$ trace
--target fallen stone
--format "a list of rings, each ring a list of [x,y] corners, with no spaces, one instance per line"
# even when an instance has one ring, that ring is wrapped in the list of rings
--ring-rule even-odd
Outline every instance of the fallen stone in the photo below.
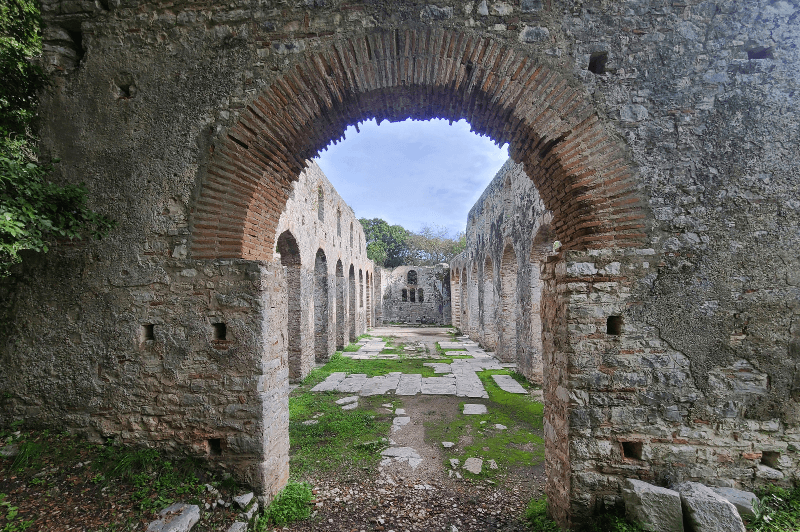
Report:
[[[249,504],[253,499],[254,495],[253,491],[245,494],[237,496],[233,498],[234,502],[242,509],[246,509]]]
[[[381,454],[385,459],[381,461],[381,465],[387,465],[393,461],[402,462],[407,462],[412,468],[416,468],[422,461],[422,459],[415,449],[408,447],[391,447],[382,451]]]
[[[454,459],[454,458],[449,460],[450,464],[452,469],[458,469],[458,468],[460,465],[460,460],[458,459]]]
[[[410,417],[408,416],[398,416],[393,419],[393,425],[399,426],[403,426],[409,423],[410,421]]]
[[[495,428],[498,430],[505,430],[508,428],[504,425],[500,424],[495,424]]]
[[[634,479],[626,479],[623,487],[622,494],[625,505],[626,516],[629,521],[640,524],[646,530],[653,532],[680,532],[684,531],[682,513],[681,498],[678,492]]]
[[[245,521],[249,522],[258,511],[259,507],[258,502],[254,502],[247,510],[239,515],[239,518]]]
[[[0,448],[0,456],[7,458],[11,458],[16,457],[19,453],[19,446],[16,444],[10,444]]]
[[[520,394],[526,394],[527,392],[514,378],[509,375],[492,375],[492,377],[495,381],[498,386],[504,391],[511,393]]]
[[[315,419],[310,419],[312,420],[307,420],[302,422],[303,425],[314,425],[319,423],[319,420]]]
[[[473,458],[468,458],[464,463],[463,468],[472,473],[476,475],[480,474],[482,469],[483,460],[479,458]]]
[[[400,415],[405,415],[405,409],[397,408],[394,413],[399,416]]]
[[[442,446],[445,448],[451,448],[455,445],[454,442],[442,442]]]
[[[182,503],[175,503],[159,512],[160,518],[150,523],[145,532],[187,532],[200,520],[200,508],[196,505],[190,505]]]
[[[487,461],[487,463],[490,469],[494,470],[498,469],[498,466],[495,460],[491,459]]]
[[[356,402],[359,400],[359,396],[348,396],[335,401],[335,403],[339,405],[343,405],[351,403]]]
[[[352,410],[358,407],[358,403],[351,403],[341,407],[342,410]]]
[[[685,482],[678,485],[676,489],[680,494],[684,516],[691,532],[716,532],[720,531],[733,532],[745,532],[745,528],[741,518],[734,505],[704,485],[693,482]]]
[[[713,491],[727,500],[735,506],[740,516],[743,517],[747,516],[751,517],[755,517],[755,513],[753,507],[753,503],[759,500],[758,498],[754,493],[725,487],[712,487],[712,492]]]
[[[219,491],[213,486],[209,484],[205,484],[206,489],[212,496],[217,497],[220,495]]]
[[[756,477],[768,480],[781,480],[784,478],[784,474],[782,472],[762,464],[757,464]]]
[[[229,528],[227,532],[247,532],[248,524],[244,522],[234,522]]]
[[[478,415],[487,413],[487,409],[485,405],[481,404],[464,404],[463,414],[468,415]]]

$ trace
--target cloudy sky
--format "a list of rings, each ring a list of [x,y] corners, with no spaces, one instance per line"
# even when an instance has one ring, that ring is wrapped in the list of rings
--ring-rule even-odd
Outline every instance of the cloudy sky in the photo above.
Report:
[[[351,126],[346,131],[346,139],[322,152],[316,160],[341,196],[355,211],[357,217],[382,218],[391,224],[397,224],[416,232],[424,224],[444,226],[453,234],[464,231],[469,210],[508,157],[507,146],[498,147],[488,138],[471,133],[468,123],[462,120],[450,126],[446,120],[418,121],[407,120],[399,123],[384,122],[379,126],[373,121],[360,123],[360,134]]]

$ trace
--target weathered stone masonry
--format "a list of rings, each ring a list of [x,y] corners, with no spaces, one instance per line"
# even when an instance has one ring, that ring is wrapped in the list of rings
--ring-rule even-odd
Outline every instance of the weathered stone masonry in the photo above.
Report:
[[[371,280],[374,264],[367,258],[363,229],[352,210],[341,198],[316,163],[310,163],[293,185],[291,193],[277,225],[278,242],[275,259],[287,265],[289,318],[289,373],[292,380],[302,379],[317,363],[326,361],[333,352],[366,331],[368,321],[372,322],[371,307],[357,304],[351,308],[349,301],[350,294],[344,274],[353,265],[354,276],[366,274]],[[352,286],[356,299],[371,301],[370,286],[362,284]]]
[[[391,269],[382,269],[382,284],[379,291],[382,295],[383,319],[390,323],[427,324],[451,325],[451,302],[449,268],[445,263],[435,266],[402,266]]]
[[[288,328],[269,316],[288,315],[285,270],[274,262],[281,213],[307,160],[359,119],[466,118],[477,131],[510,146],[510,154],[535,185],[565,250],[541,269],[542,350],[550,501],[560,525],[569,526],[617,497],[622,476],[653,477],[658,482],[704,474],[708,482],[746,484],[796,475],[800,417],[800,302],[797,170],[798,5],[784,1],[726,0],[682,3],[573,1],[444,2],[428,5],[399,2],[228,3],[82,2],[47,0],[44,4],[46,61],[57,73],[52,89],[42,97],[43,155],[61,158],[60,178],[72,182],[86,181],[94,205],[121,222],[109,239],[56,250],[2,286],[4,311],[11,325],[2,347],[2,421],[24,416],[31,422],[120,437],[143,411],[156,422],[129,437],[143,444],[208,452],[217,462],[248,476],[270,494],[285,480],[285,423]],[[225,305],[226,312],[252,312],[249,333],[264,340],[238,344],[254,368],[235,404],[223,384],[242,370],[200,345],[200,329],[184,343],[164,337],[165,347],[183,357],[178,371],[138,372],[147,359],[136,339],[151,307],[137,302],[144,291],[164,293],[163,311],[176,326],[194,315],[209,335],[215,330],[205,314],[210,305]],[[170,279],[182,279],[183,264],[214,264],[218,258],[254,261],[241,269],[275,272],[264,288],[195,276],[191,282],[154,283],[146,272],[164,270]],[[191,390],[191,366],[220,370],[207,383],[197,424],[169,418],[194,400],[188,392],[170,413],[160,411],[153,388]],[[240,422],[234,416],[270,407],[284,413]],[[491,261],[493,283],[502,282],[504,248]],[[620,335],[609,335],[607,311],[621,315]],[[488,261],[466,267],[475,285]],[[482,300],[477,286],[464,298],[477,308]],[[481,317],[473,312],[467,323],[477,332]],[[501,350],[511,331],[495,331]],[[123,271],[138,282],[120,283]]]

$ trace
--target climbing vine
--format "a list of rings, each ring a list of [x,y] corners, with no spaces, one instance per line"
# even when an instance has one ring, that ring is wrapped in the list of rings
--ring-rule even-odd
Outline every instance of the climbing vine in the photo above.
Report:
[[[20,253],[24,251],[47,252],[55,239],[80,239],[86,236],[100,238],[115,226],[115,222],[105,216],[90,210],[87,204],[87,191],[84,185],[58,185],[48,180],[52,172],[52,164],[41,164],[37,157],[37,140],[33,132],[37,115],[38,93],[47,87],[47,76],[35,60],[41,53],[41,18],[37,0],[6,0],[0,3],[0,77],[3,81],[0,85],[0,277],[8,275],[11,266],[22,261]]]

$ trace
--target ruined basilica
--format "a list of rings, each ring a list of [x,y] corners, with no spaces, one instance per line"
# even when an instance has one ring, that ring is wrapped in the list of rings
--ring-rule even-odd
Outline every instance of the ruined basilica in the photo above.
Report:
[[[536,0],[415,2],[340,0],[273,1],[43,0],[45,62],[54,82],[41,98],[42,156],[60,158],[57,179],[87,185],[94,208],[118,220],[118,228],[102,241],[59,244],[52,253],[35,257],[0,289],[6,334],[0,350],[0,421],[27,423],[202,456],[271,496],[288,478],[288,384],[377,322],[447,320],[544,387],[547,495],[559,525],[571,527],[618,498],[623,478],[664,485],[682,479],[735,488],[796,481],[800,465],[800,136],[797,99],[800,86],[800,6],[789,0]],[[355,216],[310,160],[353,123],[368,119],[466,119],[477,132],[509,146],[510,159],[468,215],[466,248],[436,280],[442,298],[401,271],[395,284],[367,258],[363,232]],[[384,296],[406,292],[418,307],[387,317]]]

